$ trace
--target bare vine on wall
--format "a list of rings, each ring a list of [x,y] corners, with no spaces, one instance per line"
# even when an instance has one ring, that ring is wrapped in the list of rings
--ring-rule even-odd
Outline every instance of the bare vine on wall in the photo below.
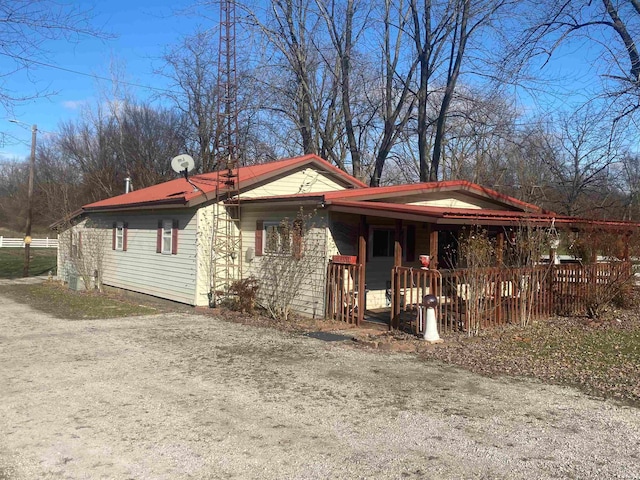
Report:
[[[301,295],[304,290],[315,290],[319,281],[317,277],[318,268],[324,268],[325,256],[325,239],[322,228],[314,222],[315,212],[307,213],[301,208],[295,218],[284,218],[277,225],[266,230],[265,249],[260,261],[259,272],[260,289],[258,301],[272,318],[285,321],[289,319],[296,304],[302,302]]]

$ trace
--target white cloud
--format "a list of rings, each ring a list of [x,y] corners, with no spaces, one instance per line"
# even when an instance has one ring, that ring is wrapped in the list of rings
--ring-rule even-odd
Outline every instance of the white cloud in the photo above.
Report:
[[[66,100],[68,101],[63,101],[62,104],[64,108],[72,110],[76,110],[80,109],[86,104],[86,100]]]

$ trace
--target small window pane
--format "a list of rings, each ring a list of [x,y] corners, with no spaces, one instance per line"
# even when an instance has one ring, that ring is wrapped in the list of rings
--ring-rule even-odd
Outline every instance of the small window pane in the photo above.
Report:
[[[162,239],[162,253],[166,253],[170,254],[172,251],[172,220],[163,220]]]
[[[265,228],[266,238],[265,251],[269,253],[277,253],[278,251],[279,242],[278,225],[266,225]]]
[[[381,229],[375,229],[373,232],[373,240],[372,253],[374,257],[392,257],[394,250],[394,234],[393,230]]]
[[[123,222],[118,222],[116,225],[116,250],[123,250],[124,238],[124,226]]]

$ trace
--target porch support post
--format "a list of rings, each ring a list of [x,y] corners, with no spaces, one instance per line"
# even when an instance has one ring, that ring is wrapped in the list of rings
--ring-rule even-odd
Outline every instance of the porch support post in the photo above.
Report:
[[[502,324],[502,283],[499,276],[497,281],[495,283],[495,291],[494,296],[496,304],[495,303],[496,311],[496,321],[498,325]],[[504,243],[504,232],[501,231],[497,233],[496,258],[497,268],[503,268]]]
[[[623,261],[626,265],[627,269],[627,275],[632,276],[632,271],[630,259],[630,247],[631,233],[627,231],[624,236],[624,240]]]
[[[365,303],[366,287],[365,283],[366,279],[366,268],[367,246],[366,233],[367,231],[366,216],[362,215],[360,219],[358,247],[358,262],[359,266],[358,289],[358,305],[357,326],[361,325],[364,317],[365,307]]]
[[[624,244],[623,257],[623,261],[628,262],[630,259],[630,239],[631,235],[628,231],[624,236]]]
[[[400,287],[397,275],[394,275],[392,280],[393,284],[393,306],[392,310],[393,314],[390,324],[390,329],[395,329],[399,328],[400,304]],[[402,220],[396,220],[395,224],[394,247],[394,267],[398,267],[402,266],[402,244],[401,240],[402,232]]]
[[[438,256],[438,230],[435,229],[433,225],[429,225],[429,245],[430,265],[430,269],[434,269],[434,270],[438,268],[439,261]]]

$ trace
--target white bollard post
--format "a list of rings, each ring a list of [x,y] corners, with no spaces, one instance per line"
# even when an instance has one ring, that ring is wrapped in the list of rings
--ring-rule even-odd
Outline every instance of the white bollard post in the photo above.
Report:
[[[423,338],[430,343],[442,343],[443,341],[440,337],[438,332],[435,312],[435,308],[438,304],[438,301],[435,295],[430,294],[423,297],[423,305],[426,311],[425,317],[425,325]]]

